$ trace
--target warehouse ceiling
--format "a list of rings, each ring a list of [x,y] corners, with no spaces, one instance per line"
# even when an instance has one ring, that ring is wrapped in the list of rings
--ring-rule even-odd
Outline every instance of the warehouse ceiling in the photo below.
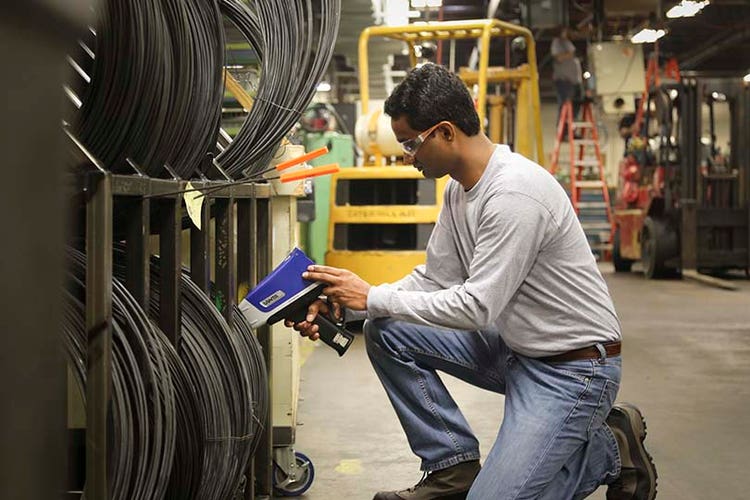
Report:
[[[676,57],[681,69],[702,72],[745,75],[750,69],[750,0],[714,0],[699,14],[692,18],[668,19],[662,15],[659,20],[657,14],[661,3],[663,13],[678,2],[674,0],[578,0],[561,2],[563,14],[567,16],[570,25],[579,28],[573,35],[580,54],[584,52],[587,40],[609,40],[620,37],[627,38],[643,26],[666,28],[668,34],[660,40],[658,49],[665,57]],[[543,61],[554,33],[555,21],[551,15],[546,15],[543,7],[554,6],[559,2],[536,0],[528,2],[517,0],[502,0],[495,17],[528,25],[529,20],[537,40],[539,60]],[[466,19],[486,17],[490,0],[443,0],[443,9],[432,13],[432,19],[441,18],[445,20]],[[596,25],[595,4],[603,4],[604,18],[598,30]],[[645,44],[644,51],[648,54],[654,50],[654,44]]]
[[[665,28],[668,34],[659,41],[658,50],[661,57],[676,57],[682,71],[688,71],[719,76],[744,75],[750,71],[750,0],[714,0],[694,18],[667,19],[663,14],[678,2],[673,0],[499,0],[444,0],[442,7],[423,12],[422,20],[444,20],[477,19],[487,17],[489,5],[499,5],[494,16],[500,19],[530,26],[536,38],[542,96],[552,97],[550,45],[556,26],[561,18],[574,28],[572,37],[580,55],[585,53],[589,42],[600,40],[627,39],[642,27]],[[365,27],[375,24],[373,13],[373,0],[343,0],[339,35],[336,45],[336,53],[346,57],[350,66],[357,67],[356,43],[361,32]],[[370,49],[372,85],[379,87],[380,68],[385,61],[386,53],[399,52],[399,43],[387,45],[384,41],[382,46],[373,45]],[[456,66],[467,65],[474,46],[469,40],[456,43]],[[497,40],[491,48],[491,65],[505,64],[505,44]],[[240,42],[242,36],[228,25],[227,42]],[[643,44],[645,57],[655,50],[655,44]],[[604,6],[601,22],[595,12],[597,4]],[[442,64],[448,64],[448,50],[442,50]],[[381,88],[374,88],[374,94],[379,95]],[[662,15],[657,15],[660,3]]]

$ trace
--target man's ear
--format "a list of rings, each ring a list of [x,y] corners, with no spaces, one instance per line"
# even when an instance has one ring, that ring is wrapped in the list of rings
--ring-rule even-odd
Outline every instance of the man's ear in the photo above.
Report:
[[[446,141],[450,142],[454,141],[456,137],[456,133],[455,126],[449,122],[444,122],[439,128],[441,134]]]

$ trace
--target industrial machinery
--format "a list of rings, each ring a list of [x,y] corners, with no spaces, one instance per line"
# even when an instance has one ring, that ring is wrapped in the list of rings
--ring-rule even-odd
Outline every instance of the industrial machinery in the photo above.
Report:
[[[750,239],[748,230],[750,216],[750,88],[739,79],[684,79],[652,86],[644,103],[645,115],[642,136],[631,139],[628,153],[620,167],[620,180],[615,208],[615,229],[613,245],[613,259],[616,271],[629,271],[634,261],[641,260],[646,278],[665,277],[689,270],[712,273],[733,269],[744,269],[747,273],[750,266]],[[719,104],[728,107],[728,117],[723,123],[714,112]],[[726,144],[728,150],[722,150],[720,142]],[[720,131],[724,137],[718,141]]]
[[[373,109],[369,100],[368,43],[373,36],[385,37],[405,42],[408,47],[411,66],[417,66],[416,48],[427,42],[463,40],[479,40],[479,63],[477,71],[461,68],[458,73],[468,86],[476,89],[476,103],[482,131],[487,131],[492,141],[510,143],[516,151],[542,163],[544,159],[542,141],[535,45],[532,33],[526,28],[494,19],[472,21],[436,22],[395,27],[377,26],[367,28],[362,32],[359,42],[359,68],[361,111],[355,134],[358,144],[365,154],[364,168],[345,169],[332,178],[330,214],[326,263],[333,266],[347,268],[374,284],[393,281],[403,277],[415,266],[424,262],[424,251],[442,203],[442,195],[446,179],[425,179],[417,170],[400,162],[402,151],[391,130],[390,119],[379,108]],[[489,68],[490,40],[497,37],[506,38],[508,46],[524,47],[527,63],[515,67]],[[496,94],[489,96],[490,84],[498,84]],[[507,93],[500,95],[500,83],[505,85]]]
[[[306,151],[312,151],[324,147],[329,151],[326,156],[307,162],[312,166],[334,163],[344,166],[355,166],[354,140],[346,123],[347,118],[354,115],[354,104],[334,105],[327,103],[313,103],[300,118],[298,134]],[[329,223],[330,177],[322,176],[311,180],[312,192],[297,200],[298,218],[300,224],[300,244],[310,258],[317,263],[324,263],[327,246],[328,227]],[[340,108],[346,108],[346,112],[339,113]]]

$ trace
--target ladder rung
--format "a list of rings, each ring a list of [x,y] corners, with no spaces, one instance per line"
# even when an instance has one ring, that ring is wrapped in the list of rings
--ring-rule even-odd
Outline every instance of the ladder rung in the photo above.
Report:
[[[572,124],[574,128],[593,128],[593,124],[589,122],[583,122],[577,121],[579,122],[574,121]]]
[[[582,146],[591,145],[596,145],[597,141],[596,141],[592,139],[574,139],[575,146],[576,145],[584,145]]]
[[[606,208],[607,204],[604,202],[580,202],[577,204],[578,208],[585,208],[589,209],[594,208]]]
[[[611,229],[611,224],[607,222],[586,222],[581,224],[582,228],[583,226],[584,231],[588,230],[592,230],[603,229],[601,230]]]
[[[599,180],[590,181],[579,180],[581,181],[575,181],[575,187],[579,189],[599,189],[604,188],[604,182]]]
[[[575,160],[575,165],[578,166],[599,166],[600,164],[598,160],[596,159],[584,159],[578,160],[579,159]]]
[[[598,244],[590,245],[590,248],[593,250],[610,251],[614,248],[612,244],[605,243],[602,243]]]
[[[595,159],[595,157],[585,157],[581,160],[576,160],[576,164],[578,164],[582,166],[580,161],[589,161],[593,162],[596,161],[596,164],[592,163],[592,166],[597,166],[599,165],[598,160]],[[557,164],[562,164],[569,165],[569,162],[568,155],[563,155],[561,154],[557,162]]]

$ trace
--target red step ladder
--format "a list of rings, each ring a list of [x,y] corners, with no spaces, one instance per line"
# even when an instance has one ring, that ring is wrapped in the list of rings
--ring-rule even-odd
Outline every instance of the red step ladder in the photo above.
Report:
[[[612,249],[611,241],[613,217],[601,154],[598,134],[591,101],[586,98],[581,105],[581,121],[575,121],[572,102],[568,100],[562,105],[557,131],[555,145],[552,155],[550,170],[554,176],[567,165],[570,175],[570,196],[573,207],[586,234],[593,251],[603,256]],[[567,164],[559,162],[563,142],[566,133],[569,152]]]

